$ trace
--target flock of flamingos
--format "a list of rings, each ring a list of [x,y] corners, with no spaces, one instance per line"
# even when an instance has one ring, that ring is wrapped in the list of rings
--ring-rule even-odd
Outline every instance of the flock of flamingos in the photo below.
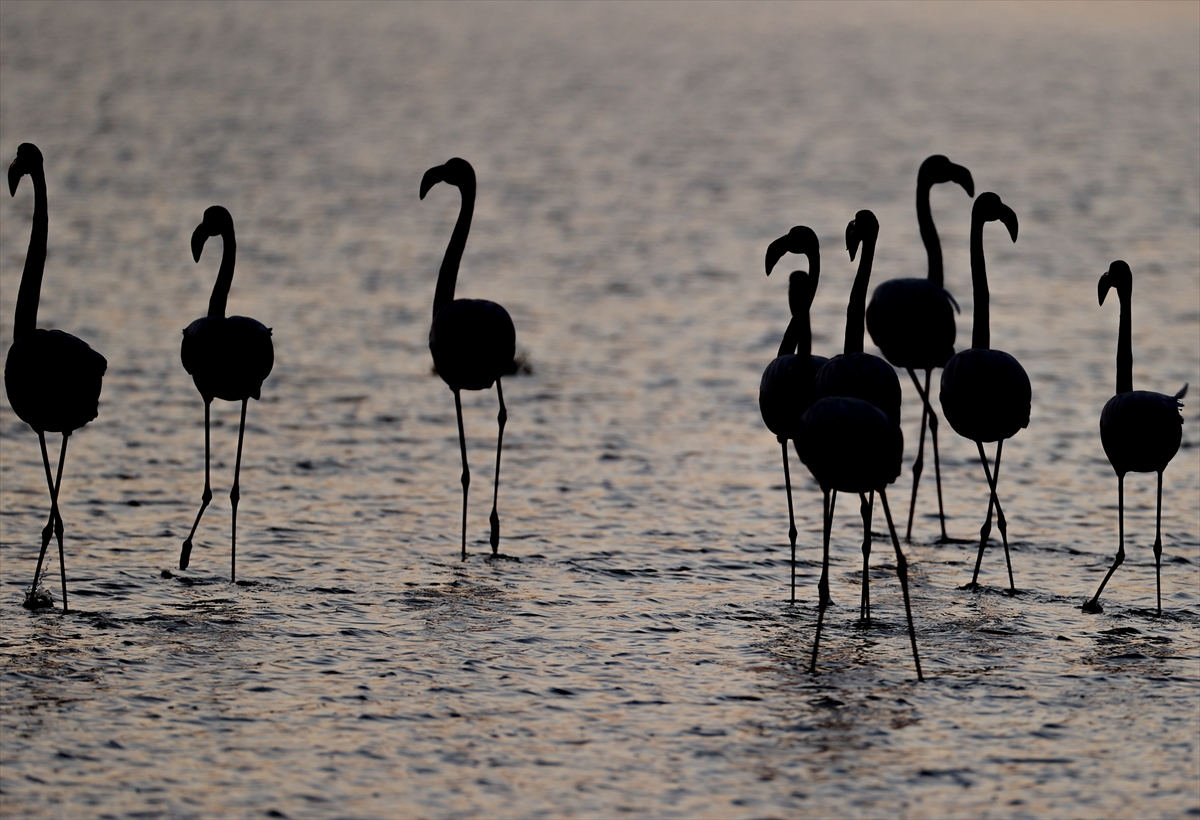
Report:
[[[1018,217],[995,193],[980,193],[972,209],[970,248],[974,311],[971,347],[954,353],[956,301],[943,286],[942,254],[928,203],[932,185],[953,181],[974,197],[971,172],[937,154],[920,165],[917,186],[918,222],[929,260],[927,277],[890,280],[877,287],[868,305],[866,298],[879,227],[872,211],[860,210],[846,228],[847,251],[860,262],[849,300],[843,352],[828,359],[812,354],[809,314],[820,274],[820,247],[814,230],[799,225],[767,247],[766,274],[788,253],[807,256],[809,270],[791,273],[788,296],[792,317],[776,356],[763,373],[759,397],[763,420],[781,445],[790,522],[791,600],[795,601],[795,527],[787,446],[790,441],[821,487],[824,498],[823,564],[811,668],[815,671],[822,621],[830,600],[828,579],[830,531],[838,492],[859,494],[864,528],[860,620],[870,623],[869,563],[874,495],[878,491],[894,547],[917,677],[923,680],[910,607],[906,563],[887,502],[886,487],[900,475],[904,443],[900,427],[901,388],[896,368],[906,369],[923,403],[920,441],[915,459],[907,534],[910,538],[927,428],[932,442],[942,538],[946,537],[937,442],[937,416],[931,403],[931,372],[941,367],[940,401],[947,420],[956,433],[976,443],[990,494],[971,585],[975,587],[994,512],[1005,550],[1010,591],[1015,591],[1005,520],[997,489],[1003,442],[1029,424],[1032,386],[1022,365],[1010,354],[990,348],[988,291],[983,246],[984,224],[998,220],[1016,241]],[[35,190],[32,232],[16,305],[13,340],[5,365],[6,392],[14,412],[38,433],[51,504],[33,581],[23,604],[32,610],[52,606],[51,595],[38,584],[50,538],[57,539],[64,613],[68,604],[59,494],[69,434],[96,418],[106,359],[81,340],[62,331],[37,329],[36,318],[47,247],[47,196],[42,154],[35,145],[21,144],[7,174],[11,195],[27,174]],[[466,160],[455,158],[424,173],[420,186],[421,199],[440,181],[459,188],[462,205],[438,275],[429,340],[436,371],[454,393],[462,464],[462,557],[465,561],[469,477],[460,392],[496,387],[499,403],[497,449],[490,540],[493,556],[499,555],[498,481],[506,412],[500,380],[515,371],[515,329],[507,310],[492,301],[454,298],[457,275],[472,219],[476,189],[475,171]],[[211,499],[209,411],[213,398],[242,402],[232,493],[231,580],[236,578],[236,527],[240,466],[248,399],[257,399],[274,362],[270,329],[253,318],[225,315],[237,255],[233,220],[225,207],[208,207],[190,242],[197,263],[208,237],[222,237],[222,260],[206,314],[183,329],[181,359],[205,402],[205,482],[200,508],[180,553],[180,569],[188,568],[194,534]],[[1173,396],[1132,389],[1131,271],[1124,261],[1116,260],[1098,282],[1099,303],[1115,288],[1120,304],[1116,391],[1099,416],[1102,445],[1118,477],[1119,539],[1115,560],[1084,611],[1100,612],[1099,596],[1124,557],[1123,482],[1128,472],[1156,472],[1158,479],[1155,555],[1159,614],[1161,610],[1161,476],[1181,443],[1184,387]],[[45,439],[47,431],[62,434],[56,475],[52,472]],[[864,330],[868,331],[885,358],[864,353]],[[983,444],[996,441],[995,459],[990,465]]]

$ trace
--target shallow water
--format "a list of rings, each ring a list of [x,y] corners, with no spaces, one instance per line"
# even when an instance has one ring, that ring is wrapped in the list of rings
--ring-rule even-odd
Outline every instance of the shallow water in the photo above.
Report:
[[[1098,412],[1113,390],[1117,306],[1096,306],[1096,279],[1116,257],[1134,268],[1134,386],[1167,392],[1200,383],[1200,27],[1196,6],[1021,8],[918,6],[28,5],[5,2],[0,20],[0,154],[32,140],[47,156],[51,241],[39,323],[81,335],[109,358],[99,419],[71,439],[63,491],[71,613],[21,610],[48,504],[36,438],[2,399],[0,807],[7,816],[663,816],[1200,816],[1200,400],[1185,407],[1184,443],[1164,479],[1163,616],[1154,614],[1154,476],[1126,481],[1128,559],[1109,585],[1099,617],[1079,612],[1113,557],[1117,484],[1098,441]],[[871,574],[876,625],[857,628],[861,524],[854,501],[841,498],[834,527],[832,597],[816,676],[806,672],[815,621],[821,518],[817,487],[792,458],[801,552],[799,604],[787,605],[787,525],[778,447],[757,413],[756,384],[787,323],[786,272],[762,276],[764,246],[796,223],[814,227],[826,251],[813,317],[815,353],[837,352],[853,268],[843,249],[843,228],[858,208],[873,208],[882,226],[874,281],[925,272],[911,201],[919,161],[937,151],[972,169],[977,191],[996,190],[1022,220],[1016,244],[994,225],[985,234],[992,294],[992,343],[1023,361],[1034,387],[1032,423],[1005,447],[1001,481],[1019,595],[1007,596],[1001,549],[986,553],[980,593],[965,591],[987,495],[973,446],[943,426],[942,461],[951,545],[940,545],[928,466],[908,556],[925,683],[915,682],[892,551],[878,506]],[[426,341],[436,271],[460,202],[446,185],[417,200],[422,171],[457,154],[474,162],[480,191],[457,294],[504,303],[532,372],[508,380],[501,504],[502,551],[518,560],[486,561],[496,407],[494,392],[463,395],[472,468],[469,561],[458,561],[459,465],[452,396],[432,372]],[[229,309],[273,325],[277,366],[249,413],[239,512],[239,584],[228,583],[229,500],[238,407],[214,404],[214,502],[201,526],[189,572],[174,568],[203,487],[202,403],[178,361],[179,329],[204,312],[219,245],[194,265],[187,240],[208,204],[234,213],[240,253]],[[963,346],[970,337],[969,198],[945,185],[932,195]],[[7,344],[33,204],[26,184],[0,208],[0,338]],[[888,497],[897,520],[905,517],[920,407],[905,389],[906,469]]]

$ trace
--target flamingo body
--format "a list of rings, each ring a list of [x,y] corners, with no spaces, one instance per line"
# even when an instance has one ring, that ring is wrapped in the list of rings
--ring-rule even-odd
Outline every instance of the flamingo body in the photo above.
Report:
[[[872,339],[890,363],[897,367],[916,369],[942,368],[954,353],[956,334],[953,299],[945,288],[929,279],[913,278],[887,280],[876,288],[866,310],[866,326]]]
[[[844,492],[863,493],[884,488],[900,475],[903,450],[903,435],[899,427],[878,407],[864,400],[852,397],[826,397],[817,401],[805,414],[802,424],[803,431],[796,443],[798,454],[822,488]]]
[[[194,321],[184,329],[180,355],[183,365],[206,402],[216,398],[229,401],[239,401],[249,398],[260,399],[261,386],[273,368],[273,346],[270,329],[255,319],[240,316],[222,317],[205,316]]]
[[[881,409],[892,423],[898,424],[900,419],[901,389],[895,369],[881,358],[860,351],[846,354],[838,354],[828,360],[816,374],[816,389],[819,397],[845,397],[859,399]]]
[[[1148,391],[1132,391],[1115,395],[1106,402],[1100,417],[1100,429],[1103,448],[1116,473],[1122,475],[1131,472],[1158,472],[1163,470],[1178,451],[1182,437],[1181,398]]]
[[[453,389],[482,390],[491,388],[498,378],[516,372],[515,355],[515,327],[508,312],[498,303],[479,299],[455,299],[438,311],[430,330],[429,345],[438,375]]]
[[[9,350],[4,370],[7,396],[15,414],[37,432],[53,432],[69,434],[97,418],[103,376],[107,366],[105,358],[77,337],[59,330],[36,329],[15,341]]]
[[[800,420],[804,413],[817,399],[815,373],[829,360],[824,357],[813,355],[784,354],[773,359],[764,370],[760,383],[759,394],[759,404],[761,415],[768,429],[778,437],[790,440],[796,439],[800,430]]]
[[[947,362],[942,376],[940,397],[945,418],[959,435],[978,442],[993,442],[1009,438],[1028,425],[1031,411],[1031,383],[1025,370],[1015,358],[1006,352],[983,348],[970,348],[958,353]]]

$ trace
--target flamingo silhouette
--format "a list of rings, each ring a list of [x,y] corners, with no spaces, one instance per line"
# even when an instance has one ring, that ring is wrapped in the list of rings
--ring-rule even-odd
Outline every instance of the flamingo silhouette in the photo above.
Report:
[[[809,272],[795,271],[790,275],[788,298],[792,317],[775,358],[765,369],[760,383],[759,404],[763,420],[781,445],[789,516],[789,538],[791,546],[791,602],[795,601],[795,557],[797,530],[794,519],[787,448],[787,441],[797,436],[802,415],[816,399],[815,373],[828,359],[811,354],[811,332],[809,312],[819,280],[820,264],[819,242],[815,233],[807,226],[796,226],[786,235],[772,242],[766,251],[765,266],[768,277],[781,257],[787,253],[803,254],[809,257]]]
[[[231,582],[236,581],[236,523],[239,498],[240,469],[248,398],[259,399],[262,384],[271,371],[273,364],[273,347],[270,328],[251,318],[239,316],[225,317],[226,304],[233,277],[236,255],[236,240],[231,214],[222,206],[212,206],[204,212],[203,219],[191,237],[192,254],[197,264],[207,238],[220,235],[223,241],[222,257],[218,275],[210,298],[208,315],[194,321],[183,330],[181,357],[184,368],[191,376],[204,402],[205,424],[205,482],[201,505],[190,532],[182,546],[179,563],[180,570],[188,569],[196,529],[212,497],[210,482],[210,406],[214,398],[241,402],[241,409],[234,480],[230,495],[232,510],[231,546]]]
[[[457,274],[471,223],[476,190],[476,178],[472,165],[460,158],[452,158],[444,164],[430,169],[424,174],[419,188],[422,201],[433,184],[444,182],[459,188],[462,200],[459,214],[443,259],[436,286],[429,342],[436,371],[454,393],[463,470],[461,478],[463,493],[462,529],[462,560],[466,560],[466,530],[468,490],[470,478],[465,441],[460,390],[487,390],[495,383],[499,401],[497,450],[490,540],[493,557],[498,557],[499,521],[497,506],[502,439],[507,416],[501,385],[501,377],[515,372],[515,329],[510,316],[502,306],[491,301],[474,299],[454,299]]]
[[[833,357],[818,370],[815,381],[818,397],[845,397],[863,400],[882,411],[897,429],[900,422],[901,391],[898,378],[893,367],[882,359],[863,351],[864,329],[864,309],[879,228],[876,217],[870,210],[861,210],[846,228],[846,244],[852,262],[861,243],[862,253],[847,308],[847,320],[843,353]],[[866,527],[862,546],[863,564],[860,615],[864,623],[870,623],[869,586],[869,559],[871,551],[871,537],[869,525],[873,503],[873,492],[865,491],[860,494],[861,511]],[[822,591],[823,600],[828,604],[827,591]]]
[[[1158,476],[1156,519],[1156,535],[1153,549],[1156,565],[1157,609],[1161,616],[1161,512],[1163,471],[1179,449],[1182,436],[1182,400],[1188,389],[1187,383],[1173,396],[1147,391],[1134,391],[1132,381],[1131,311],[1132,274],[1127,262],[1116,260],[1098,282],[1098,298],[1102,306],[1110,288],[1116,288],[1120,303],[1116,393],[1104,406],[1100,420],[1101,440],[1106,454],[1118,477],[1119,521],[1119,546],[1114,562],[1091,600],[1082,605],[1083,612],[1102,613],[1099,597],[1114,572],[1124,561],[1123,483],[1126,472],[1156,472]]]
[[[21,177],[30,175],[34,189],[34,210],[30,241],[16,303],[13,343],[9,350],[5,366],[6,391],[11,407],[38,435],[51,502],[50,518],[42,533],[41,546],[33,580],[23,605],[31,610],[52,605],[48,595],[38,591],[43,563],[52,532],[58,544],[64,613],[68,611],[63,524],[58,502],[69,435],[97,417],[103,376],[107,366],[105,358],[80,339],[63,331],[36,329],[37,314],[47,250],[48,219],[46,182],[41,151],[32,143],[22,143],[7,173],[10,192],[14,197]],[[56,476],[53,480],[44,433],[57,431],[63,435]]]
[[[1013,242],[1017,240],[1018,224],[1016,214],[993,192],[985,192],[976,199],[973,207],[970,244],[974,307],[972,346],[954,355],[943,368],[940,395],[944,416],[959,435],[975,441],[990,491],[988,513],[980,534],[980,544],[970,588],[976,588],[983,553],[990,533],[993,505],[1003,540],[1011,592],[1016,592],[1007,540],[1006,520],[996,492],[1003,441],[1028,425],[1031,405],[1031,385],[1027,374],[1018,361],[1008,353],[990,349],[989,296],[983,250],[983,227],[986,222],[1000,220],[1007,228]],[[994,472],[990,470],[982,442],[997,442]]]
[[[932,371],[945,365],[954,352],[956,331],[954,315],[959,306],[943,285],[943,262],[939,238],[932,219],[929,196],[933,184],[956,182],[973,198],[974,188],[970,171],[941,155],[933,155],[923,162],[918,173],[916,202],[919,228],[927,252],[928,278],[899,278],[884,282],[876,288],[866,310],[866,325],[872,339],[890,363],[907,370],[923,404],[918,450],[912,469],[912,486],[906,541],[910,541],[919,482],[922,471],[926,427],[928,423],[932,444],[942,541],[947,541],[940,475],[940,461],[937,440],[937,416],[930,404],[929,391]],[[919,369],[926,371],[923,388],[914,371]]]
[[[883,411],[868,402],[853,397],[826,397],[820,399],[804,414],[796,444],[800,458],[820,484],[824,497],[823,567],[819,587],[819,612],[809,672],[815,672],[820,636],[825,610],[829,603],[829,544],[837,491],[867,493],[879,492],[883,505],[897,560],[897,572],[903,594],[909,633],[918,680],[923,680],[916,642],[909,597],[906,559],[900,547],[888,505],[885,488],[900,474],[903,449],[903,437],[898,423],[893,422]],[[871,504],[863,501],[864,545],[870,542]],[[866,574],[864,570],[864,595],[859,617],[869,621],[869,600],[866,594]]]

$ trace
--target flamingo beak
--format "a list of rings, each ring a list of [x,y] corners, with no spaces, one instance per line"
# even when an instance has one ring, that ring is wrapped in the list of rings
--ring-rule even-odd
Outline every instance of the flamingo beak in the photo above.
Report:
[[[420,199],[424,199],[429,190],[437,183],[445,181],[445,166],[441,165],[430,169],[424,174],[420,184]]]
[[[770,275],[774,267],[778,262],[789,250],[789,246],[790,234],[779,238],[770,243],[766,252],[765,259],[765,267],[766,275]]]
[[[998,218],[1007,228],[1010,234],[1012,241],[1016,242],[1018,234],[1018,222],[1016,214],[1012,209],[1005,205],[1001,205],[1000,213]]]
[[[855,219],[847,225],[846,234],[846,244],[850,257],[851,261],[854,261],[856,255],[861,241],[858,232]]]
[[[23,174],[22,170],[18,167],[18,160],[14,160],[10,165],[8,172],[8,182],[10,190],[10,196],[15,196],[19,181]]]
[[[191,239],[191,247],[193,256],[195,262],[199,262],[202,250],[208,237],[208,234],[203,223],[194,230]]]
[[[974,187],[972,175],[967,168],[955,164],[951,164],[950,181],[957,183],[967,192],[969,196],[974,197]]]
[[[1098,283],[1098,294],[1099,304],[1103,305],[1107,294],[1111,286],[1110,274],[1107,272],[1101,276]]]

